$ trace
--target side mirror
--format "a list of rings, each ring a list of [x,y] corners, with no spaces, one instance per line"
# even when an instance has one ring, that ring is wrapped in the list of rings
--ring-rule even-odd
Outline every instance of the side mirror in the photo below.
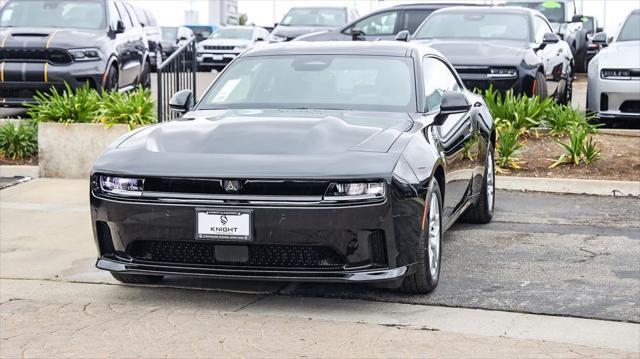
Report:
[[[262,42],[266,40],[262,37],[257,37],[256,40],[256,42]]]
[[[179,39],[179,41],[184,41],[188,40],[188,38],[184,36],[181,36]]]
[[[602,32],[595,33],[592,39],[593,44],[595,44],[605,46],[608,44],[607,37],[606,33]]]
[[[116,26],[115,33],[124,33],[125,31],[125,26],[123,21],[122,20],[118,20]]]
[[[352,41],[359,41],[364,40],[365,33],[361,30],[357,28],[352,28],[350,34],[352,37]]]
[[[584,16],[582,15],[574,15],[572,18],[571,22],[576,23],[581,23],[584,21],[582,20]]]
[[[602,32],[605,30],[601,27],[597,27],[596,30],[597,33]]]
[[[408,42],[410,37],[410,32],[407,30],[403,30],[399,32],[398,33],[395,38],[396,41],[401,41]]]
[[[440,110],[436,118],[437,123],[440,124],[444,123],[444,122],[449,115],[455,114],[464,113],[470,110],[471,106],[466,97],[463,93],[452,91],[448,91],[443,94],[441,101]]]
[[[169,106],[171,110],[179,113],[183,114],[191,110],[195,104],[195,100],[193,94],[191,90],[186,89],[177,92],[172,96],[169,102]]]
[[[538,49],[544,49],[547,45],[552,44],[558,43],[561,39],[560,38],[557,34],[549,32],[548,32],[543,35],[543,40]]]
[[[278,26],[280,24],[278,23],[274,23],[274,27],[273,25],[274,28]]]

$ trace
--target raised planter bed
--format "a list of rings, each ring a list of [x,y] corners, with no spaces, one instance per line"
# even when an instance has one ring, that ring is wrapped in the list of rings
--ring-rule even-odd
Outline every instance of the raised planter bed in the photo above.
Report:
[[[88,178],[91,166],[108,145],[130,130],[127,125],[117,125],[107,128],[102,124],[84,123],[66,124],[43,122],[38,125],[38,161],[41,177],[68,178]]]

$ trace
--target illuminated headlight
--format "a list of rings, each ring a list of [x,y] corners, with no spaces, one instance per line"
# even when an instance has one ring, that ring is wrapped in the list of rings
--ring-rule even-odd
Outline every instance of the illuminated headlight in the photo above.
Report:
[[[93,48],[87,49],[78,49],[68,50],[73,57],[75,61],[94,61],[102,59],[102,54],[100,50]]]
[[[269,38],[270,40],[270,42],[281,42],[286,41],[286,37],[281,36],[273,34],[270,34]]]
[[[108,176],[100,176],[100,188],[102,192],[113,195],[131,197],[139,197],[142,195],[144,179],[142,179]]]
[[[611,69],[603,69],[601,72],[601,77],[604,79],[613,79],[626,80],[631,78],[631,71],[629,70]]]
[[[517,69],[512,67],[490,67],[487,75],[488,77],[501,78],[516,78],[517,76]]]
[[[385,195],[385,186],[384,182],[371,182],[367,183],[335,183],[330,186],[324,198],[325,200],[334,201],[351,201],[364,200],[383,199]]]

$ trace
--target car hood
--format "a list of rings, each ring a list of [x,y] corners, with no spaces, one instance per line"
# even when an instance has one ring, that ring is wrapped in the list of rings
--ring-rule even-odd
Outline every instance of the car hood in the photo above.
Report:
[[[206,46],[204,45],[211,46],[248,46],[252,44],[252,40],[240,39],[226,39],[220,38],[222,39],[206,39],[200,42],[199,41],[199,45]]]
[[[98,160],[94,167],[94,172],[120,173],[150,176],[238,177],[271,178],[293,177],[297,178],[324,177],[329,178],[378,176],[384,174],[390,175],[400,154],[389,150],[396,140],[414,124],[408,114],[346,111],[280,110],[207,110],[188,113],[181,119],[148,127],[111,146]]]
[[[481,41],[473,40],[417,40],[415,41],[434,48],[442,53],[454,66],[461,65],[509,65],[516,66],[520,65],[527,51],[530,51],[530,46],[526,43],[518,41],[496,40]]]
[[[290,38],[294,38],[303,35],[324,30],[332,30],[338,27],[322,26],[286,26],[278,25],[271,33],[275,35]]]
[[[635,69],[640,68],[640,41],[622,41],[620,42],[613,42],[607,47],[600,50],[597,56],[598,58],[600,68],[629,69]]]
[[[106,36],[106,30],[68,29],[40,27],[18,27],[14,28],[6,28],[0,31],[0,38],[5,39],[4,47],[47,47],[69,49],[78,48],[95,47],[105,40]]]

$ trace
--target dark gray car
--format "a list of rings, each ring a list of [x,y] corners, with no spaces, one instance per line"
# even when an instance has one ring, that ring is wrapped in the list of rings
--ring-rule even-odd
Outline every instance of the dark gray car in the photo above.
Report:
[[[340,27],[358,18],[358,13],[356,9],[348,7],[292,7],[283,18],[280,23],[275,26],[269,38],[269,42],[279,42],[288,41],[305,34],[326,30],[332,30]]]

